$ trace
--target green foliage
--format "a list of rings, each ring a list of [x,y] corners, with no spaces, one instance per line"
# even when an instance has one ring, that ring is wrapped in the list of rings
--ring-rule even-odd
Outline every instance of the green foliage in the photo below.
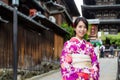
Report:
[[[116,34],[118,35],[107,34],[109,35],[104,35],[104,34],[103,30],[102,32],[101,36],[102,34],[101,38],[104,44],[107,38],[108,39],[110,40],[110,44],[114,44],[113,43],[118,46],[120,46],[120,33]]]
[[[105,41],[106,39],[106,35],[105,37],[103,30],[101,33],[102,36],[101,37],[102,41]]]
[[[90,35],[90,31],[92,26],[90,23],[88,26],[88,35]]]
[[[110,35],[112,34],[107,35],[107,38],[110,39],[110,44],[114,43],[119,46],[120,46],[120,33],[116,34],[118,35]]]
[[[88,34],[85,34],[84,37],[85,40],[88,40],[89,36]]]
[[[74,31],[73,27],[68,25],[67,23],[64,23],[60,26],[64,29],[68,32],[69,32],[69,36],[68,33],[65,38],[65,40],[69,40],[70,38],[74,36]]]

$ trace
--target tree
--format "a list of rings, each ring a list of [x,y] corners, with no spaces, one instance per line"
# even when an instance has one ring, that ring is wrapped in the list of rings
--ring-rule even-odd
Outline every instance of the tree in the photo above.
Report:
[[[101,38],[105,45],[106,44],[114,44],[120,48],[120,33],[119,33],[116,35],[111,34],[105,35],[104,36],[104,32],[102,32],[102,34]]]
[[[68,24],[64,22],[65,23],[62,23],[61,27],[68,32],[70,33],[68,34],[66,34],[65,40],[69,40],[70,38],[74,36],[74,31],[73,27],[68,25]]]
[[[120,33],[116,34],[118,35],[114,35],[108,34],[107,38],[110,39],[110,44],[114,44],[113,43],[118,46],[120,46]]]

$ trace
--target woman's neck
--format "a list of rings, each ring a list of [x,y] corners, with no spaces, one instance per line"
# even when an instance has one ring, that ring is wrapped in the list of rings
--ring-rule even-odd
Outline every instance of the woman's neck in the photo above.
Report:
[[[83,40],[83,38],[76,36],[74,37],[78,38],[76,39]]]

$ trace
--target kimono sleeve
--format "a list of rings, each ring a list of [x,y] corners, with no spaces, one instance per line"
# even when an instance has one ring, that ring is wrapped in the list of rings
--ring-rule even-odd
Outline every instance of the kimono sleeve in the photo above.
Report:
[[[75,79],[75,76],[74,79],[72,78],[73,77],[72,75],[74,75],[75,71],[71,64],[72,63],[72,57],[71,57],[72,49],[70,48],[71,47],[71,43],[68,41],[64,43],[64,47],[63,46],[62,52],[60,57],[61,73],[62,73],[62,78],[63,78],[63,80],[74,80]],[[77,76],[77,75],[76,75]],[[76,78],[77,78],[77,77]]]
[[[99,63],[96,55],[94,51],[94,48],[91,44],[90,52],[92,53],[90,54],[92,66],[91,72],[91,76],[95,79],[93,80],[100,80],[98,79],[99,77]]]

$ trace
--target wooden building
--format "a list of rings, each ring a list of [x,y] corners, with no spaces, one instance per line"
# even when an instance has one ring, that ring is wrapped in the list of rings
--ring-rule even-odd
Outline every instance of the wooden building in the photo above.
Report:
[[[70,5],[71,5],[77,10],[75,3],[69,4],[67,0],[24,0],[20,0],[18,8],[18,14],[17,12],[18,18],[18,67],[23,69],[27,69],[34,66],[41,64],[42,61],[54,62],[54,61],[59,59],[63,45],[64,41],[65,35],[69,33],[59,26],[64,22],[65,22],[69,24],[70,25],[72,25],[72,17],[74,16],[78,16],[79,14],[78,10],[74,13],[73,14],[74,10],[71,14],[71,9]],[[13,50],[12,52],[13,46],[13,9],[11,0],[1,0],[0,3],[0,66],[1,68],[6,67],[10,68],[12,67],[13,57]],[[70,2],[74,2],[73,0]]]
[[[120,10],[119,12],[120,6],[120,1],[118,0],[88,0],[90,1],[86,0],[83,0],[84,4],[83,6],[82,4],[82,10],[83,16],[87,18],[88,19],[99,19],[99,24],[97,25],[98,31],[104,31],[105,34],[118,34],[116,33],[120,32]],[[96,37],[97,39],[97,34]]]

